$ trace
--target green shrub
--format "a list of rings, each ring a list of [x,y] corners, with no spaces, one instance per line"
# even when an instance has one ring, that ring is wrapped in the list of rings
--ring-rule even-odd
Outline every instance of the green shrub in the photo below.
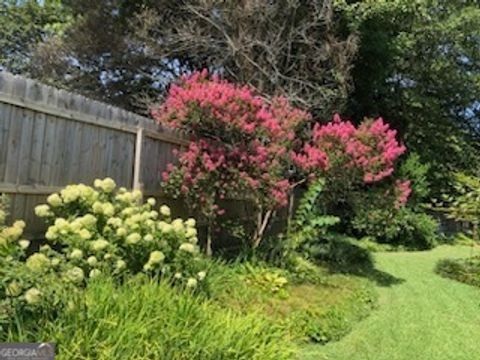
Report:
[[[418,249],[429,249],[435,246],[437,238],[438,222],[432,217],[422,212],[417,212],[407,207],[401,208],[397,210],[373,209],[367,207],[358,212],[352,222],[354,229],[363,236],[368,236],[375,239],[380,243],[385,243],[395,245],[401,245],[409,248]]]
[[[439,274],[444,277],[449,278],[471,285],[480,287],[480,257],[476,256],[471,258],[465,259],[444,259],[439,261],[436,266],[435,271]]]
[[[174,284],[193,289],[205,288],[206,265],[198,250],[195,224],[195,220],[171,219],[169,207],[161,206],[158,213],[154,208],[156,202],[150,198],[145,204],[141,204],[142,192],[129,192],[124,189],[115,192],[115,183],[109,178],[95,181],[96,189],[81,184],[68,186],[59,193],[48,197],[48,205],[38,205],[36,213],[50,223],[46,236],[48,242],[36,252],[26,254],[30,242],[21,239],[24,221],[17,221],[9,228],[0,223],[0,329],[10,329],[16,326],[12,319],[24,318],[26,323],[48,322],[69,303],[70,298],[84,287],[89,279],[105,274],[121,281],[138,272],[143,272],[151,276],[167,278]],[[3,204],[0,210],[0,218],[6,218]]]
[[[121,285],[116,284],[109,278],[99,277],[88,284],[84,295],[78,297],[73,305],[60,314],[56,321],[38,328],[35,332],[21,335],[1,333],[0,337],[1,341],[36,341],[40,339],[56,342],[59,349],[58,360],[103,359],[158,359],[181,360],[194,359],[209,360],[238,359],[279,360],[293,358],[292,344],[288,342],[284,332],[277,326],[254,313],[247,315],[237,315],[216,305],[193,297],[188,293],[176,290],[164,283],[157,283],[143,276],[134,278]]]
[[[194,219],[172,219],[170,209],[164,205],[157,210],[155,199],[151,198],[142,204],[142,193],[138,191],[130,192],[123,188],[116,190],[115,182],[111,179],[107,178],[103,180],[96,180],[94,188],[81,184],[68,186],[59,192],[51,195],[47,198],[48,205],[39,205],[36,209],[37,215],[45,219],[49,225],[45,239],[54,244],[66,261],[86,276],[93,277],[105,272],[113,276],[123,276],[127,273],[137,273],[142,271],[170,278],[177,282],[194,288],[205,276],[203,266],[197,243],[197,232]]]

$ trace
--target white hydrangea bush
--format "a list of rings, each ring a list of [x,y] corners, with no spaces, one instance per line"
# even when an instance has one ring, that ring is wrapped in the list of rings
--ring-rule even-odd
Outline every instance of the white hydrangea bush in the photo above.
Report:
[[[59,292],[66,291],[72,296],[78,287],[72,283],[60,284],[58,280],[60,274],[66,270],[59,254],[52,251],[44,253],[35,253],[30,256],[26,255],[31,241],[22,238],[26,223],[18,219],[10,226],[5,226],[6,212],[5,198],[1,197],[0,202],[0,330],[14,318],[14,313],[24,315],[26,320],[34,318],[33,314],[41,309],[54,308],[60,301]]]
[[[165,205],[157,206],[155,198],[150,198],[144,203],[141,191],[128,191],[124,188],[117,188],[112,178],[96,179],[93,187],[80,184],[67,186],[58,193],[54,193],[47,198],[47,204],[37,206],[35,210],[37,216],[45,219],[50,226],[45,235],[47,241],[60,251],[71,268],[67,277],[80,281],[95,277],[103,273],[120,277],[141,272],[166,277],[176,283],[192,288],[200,286],[205,277],[204,262],[199,251],[196,222],[193,218],[185,220],[178,218],[172,219],[170,208]]]

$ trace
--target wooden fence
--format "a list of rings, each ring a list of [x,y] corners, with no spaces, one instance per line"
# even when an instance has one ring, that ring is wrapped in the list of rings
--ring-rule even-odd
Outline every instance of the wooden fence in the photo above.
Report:
[[[91,184],[95,178],[112,177],[120,186],[143,189],[146,194],[155,196],[159,194],[160,174],[174,158],[172,150],[187,145],[186,140],[181,135],[156,125],[152,120],[81,96],[38,83],[38,82],[0,71],[0,193],[9,194],[11,201],[11,218],[23,219],[28,223],[27,234],[33,237],[45,229],[43,223],[35,217],[33,210],[36,205],[45,201],[46,196],[71,183],[80,183]]]

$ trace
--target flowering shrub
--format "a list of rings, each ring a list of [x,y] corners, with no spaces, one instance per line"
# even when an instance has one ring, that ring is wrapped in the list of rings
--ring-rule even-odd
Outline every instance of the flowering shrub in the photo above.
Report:
[[[287,175],[287,170],[291,160],[288,154],[294,147],[295,129],[311,118],[308,114],[292,107],[284,98],[276,98],[269,102],[257,95],[251,88],[238,86],[208,75],[203,71],[182,79],[180,84],[172,86],[164,104],[153,111],[153,116],[159,123],[183,130],[192,135],[192,141],[187,150],[180,155],[178,166],[171,165],[163,176],[166,191],[175,196],[183,196],[191,207],[197,209],[202,214],[210,228],[214,225],[217,216],[222,215],[225,210],[218,205],[223,198],[249,198],[256,206],[256,229],[253,238],[253,245],[258,246],[273,211],[287,205],[291,184]],[[206,250],[209,251],[210,240]]]
[[[15,221],[12,226],[5,226],[6,212],[5,198],[1,197],[0,202],[0,331],[3,331],[4,324],[9,322],[17,314],[24,314],[27,319],[33,318],[35,313],[48,304],[52,309],[59,300],[57,295],[59,291],[58,272],[62,266],[61,260],[50,258],[47,254],[41,253],[34,254],[25,261],[30,242],[22,238],[25,223],[20,220]],[[75,289],[69,289],[69,283],[64,288],[72,295]]]
[[[302,170],[327,176],[330,172],[336,176],[342,173],[343,181],[355,182],[360,180],[367,184],[378,182],[393,174],[395,162],[406,150],[405,146],[398,143],[395,130],[391,130],[387,124],[380,118],[373,120],[368,119],[357,127],[348,121],[343,121],[339,115],[335,115],[333,121],[325,125],[315,124],[312,134],[312,141],[305,144],[301,152],[291,154],[294,161]]]
[[[192,288],[206,275],[198,269],[200,262],[198,251],[196,223],[194,219],[172,219],[170,209],[164,205],[159,207],[157,212],[155,199],[150,198],[142,205],[142,193],[138,190],[130,192],[123,188],[116,190],[116,184],[111,178],[101,180],[96,180],[93,187],[82,185],[70,185],[47,198],[47,204],[37,206],[35,210],[37,215],[46,219],[50,225],[46,233],[46,239],[56,245],[62,245],[62,253],[74,267],[79,279],[84,277],[95,277],[102,273],[107,273],[114,276],[138,272],[157,273],[173,278],[175,282],[181,282]]]
[[[119,279],[140,272],[170,278],[173,283],[193,289],[201,286],[206,275],[198,249],[196,223],[194,219],[172,219],[170,209],[164,205],[156,209],[155,199],[150,198],[143,205],[141,191],[130,192],[122,188],[117,191],[115,182],[108,178],[103,180],[96,180],[93,188],[82,184],[70,185],[47,198],[47,204],[37,206],[34,212],[50,224],[46,234],[47,243],[36,252],[28,253],[29,241],[21,239],[25,222],[17,221],[9,228],[0,223],[0,324],[10,318],[13,311],[27,315],[47,309],[54,309],[63,304],[90,280],[102,274]],[[5,211],[0,207],[0,219],[5,219]]]

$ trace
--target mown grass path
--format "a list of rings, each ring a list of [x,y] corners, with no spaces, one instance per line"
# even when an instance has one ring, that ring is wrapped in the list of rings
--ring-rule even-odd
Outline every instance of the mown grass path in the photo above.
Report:
[[[325,346],[311,345],[303,348],[299,358],[307,360],[417,360],[473,360],[480,359],[480,289],[438,276],[433,270],[437,260],[448,257],[457,258],[480,254],[480,250],[464,247],[441,246],[431,251],[423,252],[382,253],[376,254],[376,268],[393,276],[400,280],[389,286],[379,286],[379,307],[367,319],[356,325],[351,333],[338,342],[330,343]]]

